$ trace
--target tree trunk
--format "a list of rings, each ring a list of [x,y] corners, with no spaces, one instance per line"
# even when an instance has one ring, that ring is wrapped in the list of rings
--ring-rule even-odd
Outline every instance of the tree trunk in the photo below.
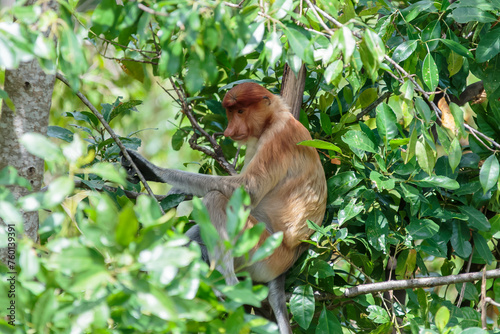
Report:
[[[54,88],[55,76],[46,74],[41,68],[37,60],[20,64],[19,68],[14,70],[6,70],[4,89],[8,94],[16,109],[14,113],[4,102],[1,109],[0,120],[0,170],[9,165],[14,166],[18,171],[20,176],[25,177],[30,183],[33,191],[38,191],[41,187],[44,171],[44,161],[40,158],[31,155],[19,142],[19,138],[25,133],[34,132],[46,134],[48,125],[52,94]],[[23,213],[25,235],[38,242],[38,212]],[[9,188],[17,199],[31,192],[23,187],[14,186]],[[1,248],[0,253],[0,260],[5,262],[6,256],[6,248]],[[0,218],[0,225],[5,226],[4,222]]]
[[[303,64],[297,76],[295,74],[287,64],[285,64],[283,76],[282,83],[281,95],[286,103],[290,107],[292,115],[297,119],[299,119],[300,112],[303,100],[303,96],[305,85],[306,73],[307,73],[305,65]]]

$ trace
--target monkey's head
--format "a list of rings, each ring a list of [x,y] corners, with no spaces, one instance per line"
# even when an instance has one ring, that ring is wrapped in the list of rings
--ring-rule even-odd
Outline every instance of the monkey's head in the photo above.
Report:
[[[231,90],[227,92],[223,100],[222,104],[225,109],[228,120],[228,125],[223,135],[231,138],[236,141],[244,142],[251,137],[259,138],[263,131],[271,120],[273,114],[277,108],[273,104],[278,98],[266,89],[258,84],[249,82],[234,86]]]

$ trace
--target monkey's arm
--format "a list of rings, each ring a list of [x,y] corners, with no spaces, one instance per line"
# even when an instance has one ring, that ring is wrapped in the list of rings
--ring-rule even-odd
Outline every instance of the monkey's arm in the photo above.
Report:
[[[129,154],[147,181],[152,181],[156,182],[167,183],[180,190],[184,193],[191,194],[197,196],[203,196],[209,192],[215,190],[219,191],[228,197],[230,197],[236,188],[245,183],[242,176],[216,176],[193,173],[177,170],[161,168],[153,164],[136,152],[128,149]],[[134,183],[138,183],[139,180],[129,161],[122,156],[121,163],[126,170],[129,176],[129,180]]]

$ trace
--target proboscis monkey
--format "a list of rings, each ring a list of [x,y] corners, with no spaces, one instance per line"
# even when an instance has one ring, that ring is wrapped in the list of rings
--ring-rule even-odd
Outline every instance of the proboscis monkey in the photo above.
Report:
[[[247,146],[244,166],[240,174],[233,176],[216,176],[199,174],[157,167],[132,150],[129,153],[147,180],[168,183],[186,193],[204,197],[203,201],[209,212],[211,220],[222,238],[227,237],[226,228],[226,207],[229,199],[235,189],[243,185],[251,197],[250,214],[246,227],[250,227],[259,222],[264,222],[267,226],[256,248],[271,234],[279,231],[283,232],[283,242],[270,257],[244,268],[256,282],[269,283],[269,301],[277,319],[281,333],[291,333],[286,307],[284,292],[280,292],[285,273],[307,247],[301,241],[307,239],[312,232],[307,225],[307,219],[321,225],[325,213],[327,193],[325,176],[317,151],[311,147],[297,145],[299,142],[312,139],[308,130],[292,116],[287,105],[280,98],[256,83],[242,83],[232,88],[225,96],[222,104],[226,109],[228,125],[223,135]],[[217,254],[208,254],[209,260],[223,261],[224,265],[219,269],[224,276],[227,284],[236,284],[237,280],[234,269],[245,265],[244,258],[225,258],[222,251]],[[186,233],[192,240],[200,241],[199,228],[195,226]],[[136,176],[129,163],[122,158],[122,163],[132,179]]]

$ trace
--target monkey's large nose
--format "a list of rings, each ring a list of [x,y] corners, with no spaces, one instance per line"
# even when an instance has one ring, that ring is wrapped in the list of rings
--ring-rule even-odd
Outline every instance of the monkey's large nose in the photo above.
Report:
[[[230,137],[234,136],[235,132],[233,128],[227,127],[229,128],[226,128],[224,132],[224,136],[229,137]]]

